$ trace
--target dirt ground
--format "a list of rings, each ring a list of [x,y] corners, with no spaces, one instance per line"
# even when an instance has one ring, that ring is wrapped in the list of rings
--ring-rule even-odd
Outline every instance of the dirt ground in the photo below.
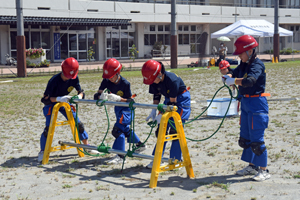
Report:
[[[236,171],[248,165],[240,160],[242,149],[238,146],[239,130],[239,117],[227,117],[218,133],[208,140],[201,142],[187,141],[189,151],[195,176],[194,180],[188,178],[185,169],[163,172],[159,176],[156,188],[149,188],[151,170],[144,168],[150,161],[138,158],[128,158],[122,173],[120,165],[106,165],[105,161],[114,155],[109,154],[101,157],[86,156],[79,158],[75,149],[51,153],[48,165],[42,165],[36,161],[39,150],[39,139],[44,127],[45,120],[42,114],[42,105],[40,98],[50,77],[41,80],[40,78],[14,79],[13,82],[0,83],[1,90],[0,95],[0,131],[1,135],[0,158],[0,199],[150,199],[253,199],[300,199],[300,193],[299,187],[300,181],[300,127],[299,123],[300,109],[299,100],[287,101],[271,100],[274,99],[299,97],[299,74],[300,66],[299,62],[291,65],[267,65],[267,85],[266,92],[271,93],[269,104],[269,126],[265,133],[265,140],[268,151],[268,168],[271,174],[271,179],[261,182],[253,182],[250,175],[242,177],[235,175]],[[207,104],[201,100],[210,99],[218,89],[222,86],[220,73],[215,69],[190,68],[173,71],[181,76],[187,86],[191,87],[191,95],[193,102],[191,119],[199,115]],[[93,145],[99,145],[105,135],[108,123],[103,107],[87,104],[80,104],[78,113],[80,118],[84,123],[89,136],[89,142]],[[185,126],[185,133],[188,138],[199,140],[210,136],[218,127],[221,122],[221,118],[214,118],[204,115],[197,120]],[[129,76],[125,71],[123,76],[131,83],[132,93],[137,93],[136,102],[152,104],[152,97],[148,92],[148,87],[142,83],[141,75]],[[91,99],[101,83],[101,75],[97,73],[79,75],[82,88],[86,90],[86,99]],[[149,133],[150,129],[145,120],[151,110],[136,108],[135,131],[142,141],[146,139]],[[57,146],[59,140],[72,142],[72,136],[69,126],[56,127],[53,146]],[[110,129],[105,144],[112,146],[114,139],[110,133],[115,121],[113,106],[107,106],[110,122]],[[156,139],[153,133],[147,143],[147,148],[142,154],[151,155]],[[222,90],[216,98],[229,97],[228,91]],[[169,142],[164,157],[168,157],[170,148]],[[59,120],[65,120],[60,114]],[[13,104],[12,109],[9,103]]]

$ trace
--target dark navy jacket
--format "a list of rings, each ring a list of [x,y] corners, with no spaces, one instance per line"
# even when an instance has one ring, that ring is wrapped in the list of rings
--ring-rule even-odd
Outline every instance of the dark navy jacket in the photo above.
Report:
[[[78,76],[74,79],[70,79],[66,81],[63,81],[62,77],[61,79],[61,73],[54,75],[48,82],[46,89],[44,93],[45,96],[53,97],[64,96],[69,94],[74,88],[78,91],[81,91],[81,87],[79,83],[79,79]]]
[[[253,77],[256,79],[256,83],[251,87],[247,87],[239,86],[239,91],[241,95],[250,94],[248,95],[253,95],[263,93],[265,92],[266,76],[266,71],[263,62],[259,59],[257,57],[249,67],[247,63],[241,63],[237,68],[233,69],[232,76],[234,78],[242,78]]]
[[[175,74],[171,72],[165,72],[165,76],[163,81],[157,84],[155,83],[151,84],[149,88],[149,93],[154,94],[159,94],[159,93],[163,95],[167,98],[174,98],[183,93],[186,88],[186,87],[183,81],[180,77]]]

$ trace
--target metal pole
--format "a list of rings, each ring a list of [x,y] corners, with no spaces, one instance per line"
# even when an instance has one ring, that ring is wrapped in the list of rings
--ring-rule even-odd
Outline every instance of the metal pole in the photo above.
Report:
[[[90,149],[98,151],[98,147],[96,146],[86,145],[74,143],[62,141],[57,142],[61,145],[73,146],[75,147],[87,149]],[[137,153],[133,153],[132,155],[133,157],[137,157],[150,160],[154,160],[154,156],[150,155],[139,154]],[[125,156],[127,153],[128,152],[114,149],[108,149],[109,154],[110,153],[114,153],[116,154]],[[164,162],[174,161],[173,159],[165,158],[160,159]]]
[[[103,103],[103,105],[110,105],[124,107],[129,107],[129,105],[130,103],[123,102],[105,101],[101,101],[101,99],[98,103]],[[157,106],[159,105],[153,104],[145,104],[135,103],[131,106],[137,108],[153,109],[157,109]],[[73,99],[74,102],[77,103],[94,104],[96,104],[97,102],[97,100],[78,99]],[[168,105],[164,105],[162,108],[165,110],[170,110],[170,111],[174,109],[174,107],[176,111],[177,109],[177,107],[176,106]]]
[[[171,0],[171,44],[170,42],[171,50],[171,68],[177,68],[178,63],[177,56],[177,38],[176,21],[176,0]]]
[[[279,0],[274,0],[274,31],[273,42],[274,40],[273,45],[273,52],[274,60],[278,59],[279,62],[279,30],[278,32],[279,27],[278,16],[279,4]]]
[[[16,39],[17,45],[17,76],[20,77],[25,77],[27,76],[26,65],[26,54],[25,49],[26,47],[25,42],[24,29],[23,14],[23,10],[22,5],[23,7],[23,1],[21,0],[16,0],[16,6],[17,24],[17,35]]]
[[[23,7],[22,9],[23,4],[23,0],[16,0],[16,4],[17,16],[17,35],[20,36],[24,35],[23,17]]]

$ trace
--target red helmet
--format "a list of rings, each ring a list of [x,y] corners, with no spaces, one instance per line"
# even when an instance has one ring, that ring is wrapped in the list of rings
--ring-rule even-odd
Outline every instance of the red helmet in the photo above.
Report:
[[[151,85],[154,81],[158,75],[161,71],[162,67],[160,63],[154,60],[147,60],[149,61],[145,62],[142,68],[143,82],[144,84]]]
[[[109,79],[111,78],[115,75],[121,71],[122,67],[122,66],[119,61],[114,58],[111,58],[109,59],[104,63],[103,68],[103,74],[102,78]]]
[[[79,66],[78,62],[75,58],[71,57],[70,57],[66,59],[61,63],[61,65],[62,71],[64,76],[69,79],[75,79],[77,77]]]
[[[258,46],[258,44],[257,42],[252,36],[248,35],[244,35],[240,37],[239,37],[234,44],[236,48],[235,53],[234,51],[233,55],[238,55],[244,52],[254,48]]]
[[[224,60],[222,60],[219,64],[219,68],[220,70],[223,69],[230,67],[230,65],[228,61]]]

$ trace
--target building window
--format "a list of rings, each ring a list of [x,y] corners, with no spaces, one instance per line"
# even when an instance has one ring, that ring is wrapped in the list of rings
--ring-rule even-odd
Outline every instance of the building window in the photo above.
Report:
[[[178,37],[178,44],[183,44],[182,37],[183,39],[183,34],[179,34]]]
[[[158,31],[163,31],[163,25],[158,25]]]
[[[42,48],[46,50],[46,57],[47,59],[51,59],[51,55],[49,52],[51,46],[50,43],[50,35],[49,26],[31,25],[27,25],[24,31],[25,40],[26,42],[25,47],[26,49],[33,48]],[[10,39],[11,47],[10,45],[11,51],[11,56],[16,56],[16,38],[17,34],[15,26],[10,26],[11,29],[10,34]]]
[[[128,26],[126,25],[122,25],[121,28],[121,30],[127,30],[128,28]]]
[[[170,31],[170,25],[165,25],[165,31]]]
[[[196,31],[196,26],[194,25],[191,26],[191,31]]]
[[[184,26],[184,31],[189,31],[189,26],[187,25]]]
[[[195,40],[196,34],[191,34],[190,37],[190,43],[195,43],[196,39]]]
[[[144,37],[144,44],[147,45],[154,45],[154,44],[156,41],[156,34],[145,34]]]
[[[149,45],[150,43],[149,38],[149,34],[144,34],[144,45]]]
[[[170,35],[168,34],[145,34],[144,37],[144,45],[154,45],[156,41],[157,42],[162,42],[163,45],[170,45]]]
[[[190,53],[195,54],[200,52],[200,40],[201,34],[190,34]]]
[[[179,34],[179,39],[178,43],[181,44],[189,44],[189,34]]]
[[[156,41],[156,34],[150,34],[150,45],[154,45]]]
[[[170,34],[165,34],[164,37],[165,41],[164,39],[164,45],[170,45]]]
[[[155,25],[150,25],[150,31],[155,31]]]
[[[189,44],[189,34],[183,34],[183,44]]]
[[[178,27],[178,31],[182,31],[182,25],[179,25]]]
[[[162,34],[158,34],[157,37],[157,42],[162,42],[163,45],[164,42],[164,35]]]

